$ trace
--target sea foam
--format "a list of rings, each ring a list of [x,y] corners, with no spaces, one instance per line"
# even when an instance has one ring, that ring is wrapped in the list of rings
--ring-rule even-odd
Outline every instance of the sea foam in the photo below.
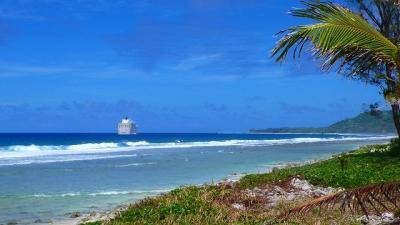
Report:
[[[130,157],[133,155],[123,155],[107,154],[105,153],[124,152],[148,149],[188,148],[199,147],[214,147],[237,146],[265,146],[291,144],[327,142],[350,141],[361,141],[388,140],[394,136],[357,136],[355,137],[345,136],[334,138],[313,138],[315,137],[303,138],[273,139],[257,140],[223,140],[217,141],[171,142],[153,143],[145,141],[129,142],[113,142],[91,143],[68,145],[16,145],[0,147],[0,165],[28,164],[35,163],[46,163],[66,161],[87,160],[92,160],[109,158]],[[21,159],[17,161],[14,159]]]
[[[44,193],[28,195],[17,196],[11,195],[0,195],[0,198],[13,198],[17,197],[22,198],[55,198],[76,197],[80,197],[84,196],[88,197],[101,196],[124,195],[140,195],[144,194],[149,195],[163,193],[164,193],[169,191],[173,189],[152,189],[148,190],[137,190],[121,191],[113,190],[107,191],[87,192],[89,193],[83,192],[74,192],[62,193],[58,194]]]

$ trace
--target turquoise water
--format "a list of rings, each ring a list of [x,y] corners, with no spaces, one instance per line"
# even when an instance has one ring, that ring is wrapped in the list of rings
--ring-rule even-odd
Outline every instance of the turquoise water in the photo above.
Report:
[[[201,184],[226,178],[234,178],[233,174],[260,172],[265,172],[274,165],[322,158],[340,152],[350,150],[367,143],[378,143],[387,141],[389,137],[373,136],[329,134],[141,134],[133,136],[119,136],[112,134],[0,134],[0,224],[15,221],[19,224],[31,224],[37,219],[54,221],[67,218],[66,213],[77,211],[87,213],[93,211],[103,211],[144,197],[158,194],[183,185],[194,184]]]

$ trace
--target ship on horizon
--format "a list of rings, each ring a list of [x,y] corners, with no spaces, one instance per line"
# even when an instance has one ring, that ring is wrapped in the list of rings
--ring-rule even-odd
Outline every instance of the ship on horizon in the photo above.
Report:
[[[118,124],[118,134],[121,135],[129,135],[136,134],[137,130],[137,127],[133,120],[132,120],[127,117],[123,118],[125,119],[120,120],[122,121]]]

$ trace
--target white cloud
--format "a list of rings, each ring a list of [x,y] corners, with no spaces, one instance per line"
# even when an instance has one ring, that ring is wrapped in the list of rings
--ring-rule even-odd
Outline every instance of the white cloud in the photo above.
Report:
[[[205,66],[216,61],[220,58],[222,54],[218,53],[214,53],[216,54],[211,54],[195,56],[181,60],[177,65],[173,67],[173,69],[178,70],[191,70],[201,66]]]
[[[118,64],[114,64],[98,62],[71,62],[65,63],[61,65],[57,65],[31,64],[24,64],[2,61],[4,62],[0,62],[0,77],[25,76],[36,76],[53,75],[62,76],[66,75],[89,76],[105,77],[112,76],[134,76],[143,75],[143,72],[133,68],[128,65]]]

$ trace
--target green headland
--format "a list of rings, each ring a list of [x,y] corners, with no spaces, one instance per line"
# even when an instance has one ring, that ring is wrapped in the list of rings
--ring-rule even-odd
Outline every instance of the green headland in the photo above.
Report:
[[[362,133],[379,134],[383,134],[396,133],[393,121],[392,112],[390,111],[383,111],[377,113],[365,112],[361,113],[355,117],[342,120],[332,124],[326,127],[308,128],[272,128],[260,129],[256,128],[250,129],[250,132],[255,133]]]

